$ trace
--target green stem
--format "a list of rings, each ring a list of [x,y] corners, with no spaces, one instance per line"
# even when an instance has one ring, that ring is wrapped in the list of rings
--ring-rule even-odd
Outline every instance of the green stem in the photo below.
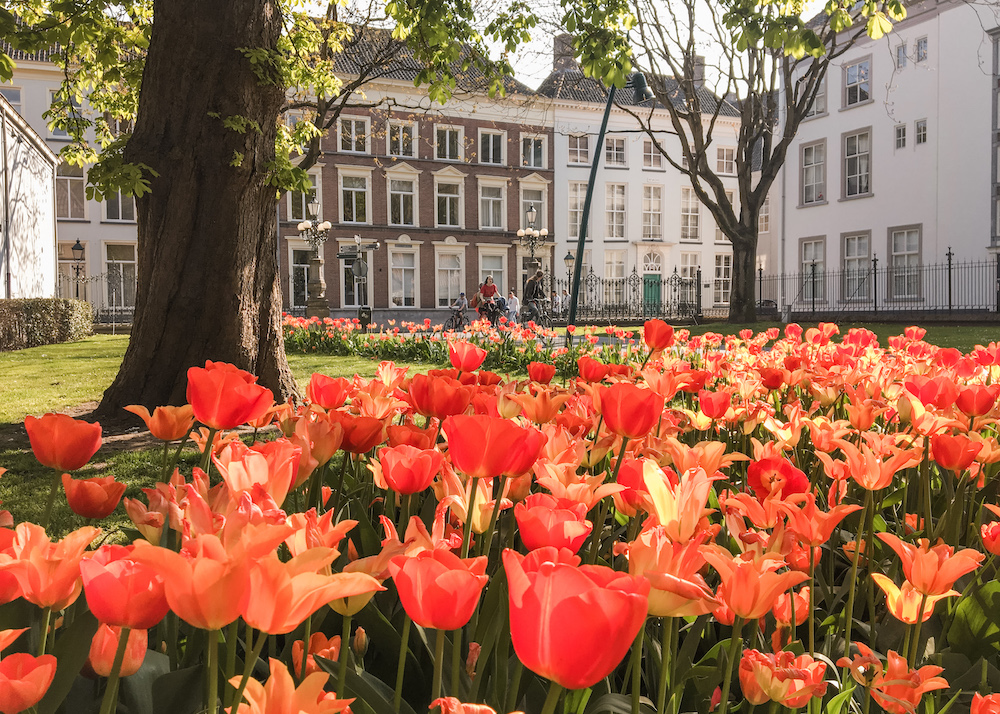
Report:
[[[445,630],[437,630],[436,635],[435,650],[434,669],[432,682],[431,701],[440,698],[441,694],[442,671],[443,667],[445,636]]]
[[[604,524],[606,520],[608,507],[606,501],[602,500],[598,507],[598,515],[594,522],[590,548],[588,556],[588,563],[592,565],[596,563],[599,555],[601,535],[604,529]]]
[[[398,528],[398,532],[401,538],[405,538],[405,534],[410,516],[412,494],[401,495],[401,507],[399,524]],[[392,492],[389,491],[387,494],[387,499]]]
[[[667,710],[664,709],[668,687],[668,676],[671,663],[673,659],[672,643],[673,637],[674,621],[674,617],[664,617],[662,621],[661,658],[661,666],[657,691],[657,700],[656,711],[661,714]]]
[[[243,694],[250,678],[255,664],[260,655],[267,638],[267,634],[261,630],[257,636],[256,640],[253,644],[252,649],[245,661],[241,680],[233,698],[231,711],[238,711],[242,700]],[[248,645],[253,639],[253,630],[247,625],[246,634],[246,638]],[[304,649],[303,656],[304,661],[308,656],[308,651]]]
[[[516,708],[520,686],[520,682],[524,671],[524,667],[519,658],[515,654],[514,661],[514,670],[509,685],[506,707],[503,711],[512,711]]]
[[[127,627],[122,627],[120,631],[119,640],[114,661],[107,684],[101,707],[100,714],[110,714],[115,710],[115,706],[120,678],[120,672],[124,659],[131,629]]]
[[[462,629],[453,630],[452,647],[451,695],[461,700],[460,688],[461,664],[462,634]]]
[[[540,714],[554,714],[559,699],[563,691],[563,687],[552,681],[550,685],[549,691]]]
[[[293,672],[293,676],[297,678],[300,683],[306,676],[310,641],[312,636],[311,629],[312,620],[311,616],[306,618],[304,625],[305,625],[303,637],[303,652],[302,663],[300,672]],[[346,641],[342,640],[341,645],[341,652],[346,645]]]
[[[489,556],[492,542],[497,523],[500,510],[500,505],[508,478],[509,477],[505,474],[500,477],[499,486],[499,490],[495,496],[495,502],[489,526],[485,534],[485,540],[483,554]]]
[[[53,476],[50,484],[50,488],[42,521],[42,527],[48,529],[50,523],[50,519],[57,492],[61,483],[61,473],[57,470]]]
[[[213,450],[213,444],[215,436],[218,432],[218,430],[213,428],[209,428],[205,449],[202,455],[202,459],[200,465],[201,470],[208,474],[211,463],[211,457]]]
[[[351,628],[352,616],[346,615],[343,620],[339,666],[338,674],[337,697],[342,699],[346,697],[346,680],[348,659],[351,651]]]
[[[914,626],[914,635],[911,643],[911,647],[908,656],[909,665],[911,668],[915,667],[919,646],[920,635],[923,619],[923,614],[928,596],[924,593],[921,598],[920,605],[918,611],[917,620]]]
[[[406,661],[407,657],[409,635],[412,621],[409,616],[404,614],[404,621],[401,636],[401,643],[398,661],[395,685],[393,705],[393,711],[398,712],[400,709]]]
[[[40,657],[46,654],[47,645],[52,611],[47,606],[43,612],[42,626],[39,650],[38,656]]]
[[[236,668],[238,637],[238,620],[235,620],[229,625],[226,638],[227,646],[226,654],[225,679],[227,682],[235,676]]]
[[[861,541],[862,527],[859,527],[855,540],[855,552],[852,561],[851,573],[849,583],[849,594],[848,601],[845,611],[846,620],[845,629],[845,643],[844,658],[850,658],[851,636],[853,621],[858,567],[861,557]],[[872,507],[872,494],[871,490],[866,490],[864,507],[860,523],[865,524],[867,517],[867,513]]]
[[[468,503],[465,526],[462,545],[461,556],[463,559],[468,557],[471,538],[476,497],[478,489],[479,477],[472,478],[471,490]]]
[[[351,458],[350,453],[345,451],[343,455],[340,472],[339,473],[337,487],[334,496],[334,503],[332,509],[339,518],[339,509],[341,502],[341,498],[344,482],[347,463]]]
[[[208,632],[208,644],[206,664],[206,668],[208,680],[208,691],[206,705],[209,714],[216,714],[218,710],[218,646],[219,630],[212,630]]]
[[[809,579],[808,583],[809,591],[809,595],[807,604],[808,642],[810,656],[815,656],[815,630],[813,596],[815,569],[815,552],[813,546],[809,545]]]
[[[639,714],[641,694],[642,653],[645,630],[645,620],[636,637],[633,647],[633,664],[631,686],[631,708],[632,714]]]
[[[744,624],[744,620],[740,617],[736,617],[734,622],[732,638],[730,643],[724,675],[719,714],[727,714],[729,706],[729,697],[731,686],[733,668],[736,660],[742,647],[742,639],[741,634]]]
[[[931,495],[930,470],[929,461],[930,457],[929,450],[929,444],[925,444],[925,450],[924,459],[921,465],[921,481],[924,494],[925,518],[925,533],[932,533],[932,519],[933,513]]]

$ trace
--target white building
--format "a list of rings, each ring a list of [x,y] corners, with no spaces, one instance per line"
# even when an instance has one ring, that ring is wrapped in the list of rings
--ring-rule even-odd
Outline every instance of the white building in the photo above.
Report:
[[[53,297],[56,292],[56,233],[54,199],[54,173],[57,162],[56,156],[6,99],[0,97],[0,191],[2,211],[2,234],[0,238],[0,297],[7,299],[22,298]]]
[[[641,282],[641,300],[648,305],[673,300],[666,282],[675,272],[687,281],[680,297],[685,303],[694,303],[699,290],[703,309],[725,308],[729,301],[732,265],[732,247],[694,193],[687,176],[671,167],[633,116],[618,107],[612,107],[604,146],[596,146],[607,96],[605,86],[585,77],[574,62],[564,56],[557,37],[554,70],[536,90],[552,100],[556,179],[554,191],[556,222],[556,273],[559,278],[567,277],[561,259],[568,252],[575,255],[594,151],[603,152],[596,178],[583,259],[583,274],[605,279],[600,288],[604,303],[621,302],[635,286],[627,281],[634,273]],[[732,174],[731,185],[736,192],[735,157],[739,119],[737,111],[727,104],[721,108],[714,130],[714,145],[709,153],[720,174]],[[680,147],[665,109],[653,114],[652,124],[665,130],[657,137],[671,156],[680,157]],[[618,91],[615,102],[633,104],[632,89]],[[706,106],[716,99],[704,89]],[[694,285],[699,267],[702,272],[701,286]],[[588,299],[585,286],[580,299]]]
[[[837,311],[874,302],[877,306],[899,304],[937,309],[948,304],[943,271],[928,267],[947,264],[949,248],[953,262],[982,261],[982,277],[969,271],[954,288],[956,301],[971,306],[996,293],[986,267],[1000,248],[1000,181],[998,177],[998,24],[1000,8],[997,4],[925,0],[908,4],[908,16],[880,41],[865,37],[830,65],[823,90],[812,109],[814,115],[802,123],[779,181],[785,195],[774,240],[762,242],[768,273],[804,274],[808,276],[785,282],[782,304],[794,305],[816,300],[824,310]],[[811,281],[814,267],[819,277],[840,270],[834,279]]]

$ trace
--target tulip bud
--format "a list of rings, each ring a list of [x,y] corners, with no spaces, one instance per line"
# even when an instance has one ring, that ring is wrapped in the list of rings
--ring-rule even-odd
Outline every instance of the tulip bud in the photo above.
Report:
[[[481,645],[475,642],[469,642],[468,653],[465,666],[466,672],[470,678],[474,678],[476,665],[478,661],[481,651]]]
[[[362,660],[368,649],[368,639],[364,628],[359,626],[356,631],[352,641],[352,649],[357,659]]]
[[[108,677],[111,672],[117,651],[122,628],[109,626],[101,623],[92,641],[88,661],[95,673],[103,677]],[[135,629],[129,631],[128,642],[119,674],[123,677],[130,676],[138,671],[143,662],[148,643],[146,630]]]

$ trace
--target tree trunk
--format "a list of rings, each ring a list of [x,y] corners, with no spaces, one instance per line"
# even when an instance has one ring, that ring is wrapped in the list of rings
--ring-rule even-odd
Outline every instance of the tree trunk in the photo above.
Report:
[[[150,179],[151,192],[138,198],[138,285],[131,339],[119,373],[105,395],[97,413],[114,417],[125,404],[142,404],[148,407],[185,401],[186,369],[209,360],[230,362],[253,373],[282,400],[295,390],[283,347],[275,222],[276,193],[268,178],[275,152],[276,119],[284,98],[282,82],[259,74],[239,48],[275,52],[281,29],[280,8],[273,0],[155,0],[152,36],[144,70],[136,126],[125,152],[126,161],[149,165],[159,175]]]
[[[755,231],[744,231],[732,240],[733,252],[732,278],[730,299],[729,322],[734,323],[751,323],[756,322],[755,272],[757,235]]]

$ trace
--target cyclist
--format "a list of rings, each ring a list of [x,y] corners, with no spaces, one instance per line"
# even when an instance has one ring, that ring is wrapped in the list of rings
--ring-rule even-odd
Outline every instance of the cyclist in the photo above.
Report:
[[[527,319],[532,320],[538,318],[541,314],[540,301],[544,299],[544,289],[542,285],[543,272],[539,269],[533,277],[528,279],[525,284],[524,295],[524,305],[521,311],[523,320]]]
[[[465,313],[469,306],[469,302],[466,298],[466,294],[462,291],[457,300],[450,306],[453,311],[452,315],[448,322],[451,329],[458,329],[466,323],[466,317]]]

